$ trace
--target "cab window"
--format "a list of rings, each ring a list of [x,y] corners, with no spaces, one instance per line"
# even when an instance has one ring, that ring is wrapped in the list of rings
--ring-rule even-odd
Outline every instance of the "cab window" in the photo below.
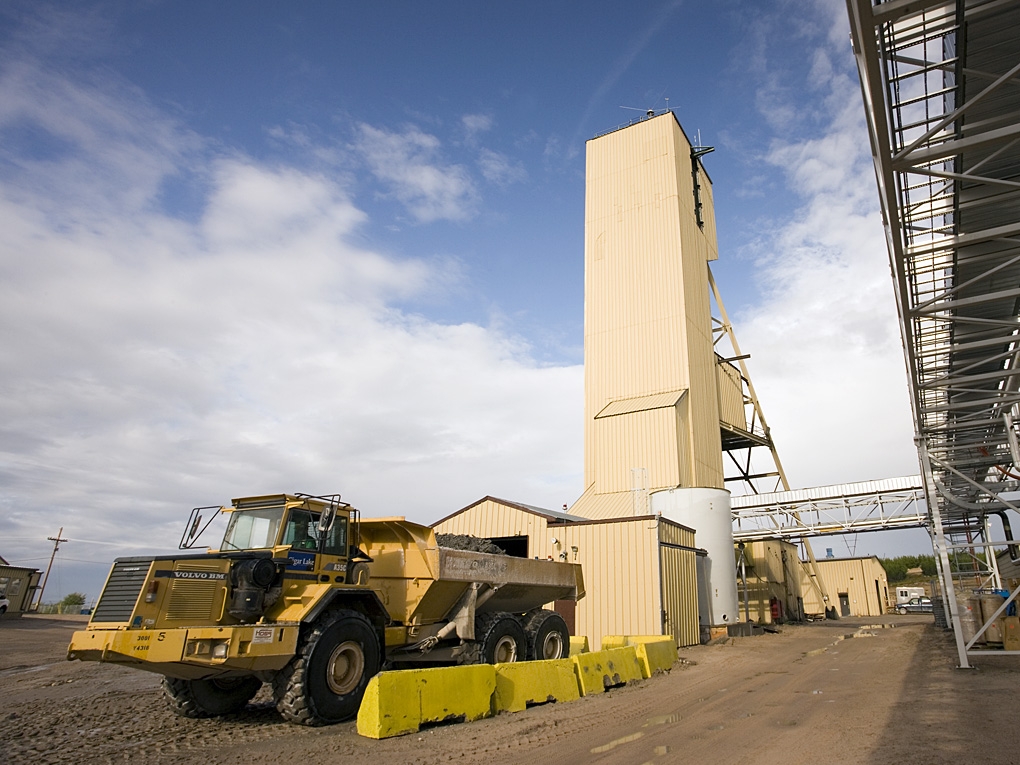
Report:
[[[327,533],[323,552],[328,555],[347,556],[347,542],[348,518],[337,514],[331,527]]]
[[[301,509],[295,509],[290,512],[285,529],[282,543],[298,550],[316,550],[318,546],[316,525],[318,521],[318,515]]]
[[[294,549],[315,551],[319,550],[319,536],[318,525],[320,517],[320,513],[299,509],[291,510],[285,529],[282,544],[289,545]],[[322,552],[328,555],[347,556],[347,533],[348,519],[343,516],[337,516],[326,535]]]

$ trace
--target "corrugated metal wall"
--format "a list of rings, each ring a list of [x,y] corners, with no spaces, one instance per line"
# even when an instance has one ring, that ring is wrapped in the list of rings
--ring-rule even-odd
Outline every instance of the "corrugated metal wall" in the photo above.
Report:
[[[622,634],[661,634],[661,605],[659,587],[657,524],[655,517],[645,516],[622,521],[577,523],[554,527],[562,534],[569,561],[581,563],[586,585],[586,596],[577,605],[577,632],[588,636],[594,651],[599,648],[603,636]]]
[[[596,493],[595,487],[591,485],[577,501],[570,510],[580,515],[579,511],[583,509],[583,517],[594,519],[605,519],[622,517],[634,514],[634,500],[630,492],[602,493]]]
[[[681,646],[697,645],[700,641],[698,609],[697,555],[694,545],[694,531],[665,519],[660,519],[659,528],[660,557],[663,621],[663,634],[672,634]]]
[[[818,570],[830,600],[829,605],[840,608],[839,593],[847,593],[852,616],[877,616],[885,613],[888,599],[888,586],[887,577],[877,557],[846,559],[818,559]],[[802,588],[804,592],[805,609],[807,613],[824,613],[824,608],[818,596],[806,581],[807,571],[805,565],[802,581]]]
[[[690,145],[672,114],[665,114],[587,142],[585,263],[585,485],[591,489],[575,504],[574,513],[589,516],[597,494],[630,490],[630,469],[646,468],[651,489],[685,485],[722,488],[723,484],[715,355],[713,351],[706,262],[717,255],[711,185],[706,175],[700,171],[705,227],[695,224]],[[676,422],[667,424],[664,418],[630,414],[612,423],[594,419],[610,402],[686,389],[693,402],[681,407]],[[636,442],[651,438],[652,448],[637,448]]]
[[[664,543],[694,548],[695,546],[695,530],[689,528],[667,518],[660,517],[659,536],[660,541]]]
[[[719,363],[717,367],[717,386],[719,395],[720,415],[720,421],[747,431],[747,426],[741,375],[739,369],[730,363]]]
[[[528,553],[529,557],[541,557],[556,556],[560,551],[551,544],[551,539],[556,535],[548,533],[548,522],[545,517],[503,504],[495,500],[489,499],[470,507],[433,527],[436,533],[466,534],[484,538],[515,536],[525,536],[529,538]]]
[[[677,458],[677,421],[676,410],[673,406],[600,418],[595,421],[596,467],[601,492],[629,492],[632,487],[631,467],[641,467],[647,470],[650,491],[678,486],[680,482]]]

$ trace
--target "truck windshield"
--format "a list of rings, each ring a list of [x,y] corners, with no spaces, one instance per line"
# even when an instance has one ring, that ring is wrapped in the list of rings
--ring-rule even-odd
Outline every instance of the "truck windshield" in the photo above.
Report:
[[[273,547],[276,542],[284,509],[283,507],[253,509],[251,510],[240,510],[232,512],[224,537],[222,549],[261,549]]]

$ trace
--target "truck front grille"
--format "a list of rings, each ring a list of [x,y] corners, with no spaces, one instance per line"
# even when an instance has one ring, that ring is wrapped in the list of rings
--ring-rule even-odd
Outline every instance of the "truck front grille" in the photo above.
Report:
[[[91,623],[106,622],[129,622],[133,613],[135,605],[146,580],[153,558],[129,558],[117,559],[91,619]]]
[[[213,610],[219,592],[226,587],[223,579],[204,580],[172,578],[165,615],[167,620],[204,622],[218,617],[218,613],[214,614]],[[175,571],[191,571],[214,572],[223,569],[222,563],[215,561],[204,562],[190,561],[178,561],[175,567]]]

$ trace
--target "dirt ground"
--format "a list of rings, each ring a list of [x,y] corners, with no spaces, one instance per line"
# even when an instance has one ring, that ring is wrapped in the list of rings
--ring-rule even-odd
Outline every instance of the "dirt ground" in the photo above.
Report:
[[[551,704],[472,723],[432,728],[413,735],[379,741],[358,737],[353,723],[318,729],[286,725],[274,712],[265,689],[243,713],[210,721],[175,718],[164,706],[155,676],[135,670],[63,660],[70,633],[84,622],[38,617],[0,618],[0,761],[11,765],[53,763],[301,763],[309,765],[350,762],[419,763],[606,763],[639,765],[680,762],[755,763],[759,765],[827,762],[910,765],[979,762],[1020,764],[1020,747],[1014,742],[1020,657],[983,657],[977,670],[958,670],[952,636],[935,628],[927,616],[899,616],[788,626],[780,633],[681,650],[682,661],[670,673],[627,687],[567,704]]]

